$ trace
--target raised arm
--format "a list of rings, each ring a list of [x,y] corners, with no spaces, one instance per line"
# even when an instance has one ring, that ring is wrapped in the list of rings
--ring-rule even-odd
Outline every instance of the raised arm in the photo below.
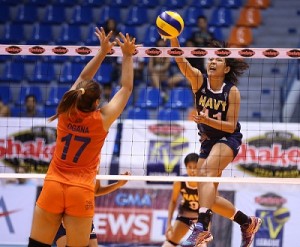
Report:
[[[200,70],[191,66],[191,65],[186,58],[182,57],[175,57],[175,60],[181,72],[186,78],[190,83],[193,91],[194,93],[198,91],[198,90],[201,86],[203,82],[203,76]],[[175,38],[170,40],[171,46],[172,47],[181,47],[177,38]]]
[[[131,40],[127,33],[125,37],[121,32],[120,36],[123,42],[120,41],[120,39],[116,38],[116,42],[117,42],[121,49],[123,54],[122,66],[121,81],[120,79],[121,86],[120,90],[116,93],[109,103],[104,106],[101,110],[103,121],[104,129],[108,130],[111,125],[120,115],[124,109],[128,101],[133,89],[133,60],[132,56],[137,46],[135,44],[135,37]]]
[[[115,42],[110,42],[110,39],[112,35],[112,31],[110,31],[106,36],[104,29],[101,27],[100,29],[98,28],[95,29],[95,34],[98,38],[100,42],[100,48],[97,54],[88,62],[73,85],[70,90],[71,90],[75,89],[78,83],[85,80],[89,80],[93,79],[93,78],[100,67],[107,54],[112,48],[115,44]]]

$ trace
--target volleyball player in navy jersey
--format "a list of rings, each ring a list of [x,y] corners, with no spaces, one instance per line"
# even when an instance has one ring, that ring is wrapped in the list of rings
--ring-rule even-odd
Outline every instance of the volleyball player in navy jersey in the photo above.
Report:
[[[244,61],[240,59],[216,57],[217,58],[209,58],[207,64],[207,75],[201,73],[201,71],[191,66],[189,62],[183,57],[176,57],[175,60],[181,72],[191,84],[191,88],[195,96],[195,103],[198,115],[193,116],[193,119],[197,124],[199,131],[201,146],[198,164],[198,176],[207,177],[220,177],[223,171],[236,156],[242,141],[241,127],[238,121],[240,106],[240,93],[236,85],[238,82],[238,77],[248,68],[248,64]],[[213,211],[225,217],[232,219],[241,226],[242,236],[242,240],[241,247],[249,247],[253,241],[254,235],[258,230],[261,224],[261,219],[254,217],[250,217],[238,210],[238,212],[228,200],[217,200],[217,195],[218,183],[208,182],[198,183],[199,206],[199,213],[197,222],[194,226],[193,232],[182,244],[183,247],[193,247],[203,243],[211,241],[213,237],[208,228],[212,215]],[[225,48],[226,45],[216,41],[212,41],[209,46],[219,48]],[[179,42],[176,37],[171,40],[171,47],[180,47]]]
[[[178,245],[182,239],[188,232],[192,223],[196,221],[198,217],[198,211],[199,207],[198,198],[197,182],[185,182],[177,181],[173,183],[173,187],[172,196],[168,208],[168,217],[166,233],[166,239],[162,245],[162,247],[174,247]],[[197,164],[198,158],[199,160],[199,155],[195,153],[190,153],[184,158],[184,163],[186,168],[187,176],[196,176]],[[172,226],[172,220],[174,212],[177,206],[178,199],[181,195],[181,200],[178,209],[178,214],[175,221]],[[198,247],[206,247],[206,244],[202,244]]]

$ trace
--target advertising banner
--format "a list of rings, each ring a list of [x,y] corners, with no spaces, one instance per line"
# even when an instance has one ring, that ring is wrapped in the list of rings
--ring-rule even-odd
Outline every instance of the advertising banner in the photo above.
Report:
[[[0,244],[24,244],[28,242],[33,213],[36,197],[36,186],[28,185],[0,185]]]
[[[16,172],[21,173],[45,173],[51,160],[55,148],[56,132],[56,121],[49,123],[43,118],[1,118],[0,122],[0,126],[3,131],[0,131],[0,173],[7,173]],[[111,127],[111,128],[102,149],[101,160],[101,170],[104,174],[108,174],[109,170],[108,170],[112,157],[117,129],[117,125],[115,122]]]

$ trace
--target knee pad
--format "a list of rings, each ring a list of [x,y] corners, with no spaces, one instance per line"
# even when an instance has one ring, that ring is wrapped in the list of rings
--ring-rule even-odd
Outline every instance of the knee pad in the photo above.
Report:
[[[51,245],[43,243],[42,243],[31,238],[29,238],[29,242],[28,247],[51,247]]]
[[[175,247],[179,244],[176,244],[170,241],[166,240],[163,244],[162,247]]]

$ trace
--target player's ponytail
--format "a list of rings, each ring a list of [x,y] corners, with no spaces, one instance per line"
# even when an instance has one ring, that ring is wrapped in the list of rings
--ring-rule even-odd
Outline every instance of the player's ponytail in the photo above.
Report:
[[[86,112],[90,112],[95,111],[97,107],[96,102],[97,99],[100,99],[101,93],[101,89],[99,84],[92,80],[90,81],[83,81],[78,84],[75,90],[70,90],[65,93],[58,106],[57,111],[55,115],[49,118],[50,122],[56,119],[61,114],[67,114],[69,118],[75,115],[79,112],[77,111]]]

